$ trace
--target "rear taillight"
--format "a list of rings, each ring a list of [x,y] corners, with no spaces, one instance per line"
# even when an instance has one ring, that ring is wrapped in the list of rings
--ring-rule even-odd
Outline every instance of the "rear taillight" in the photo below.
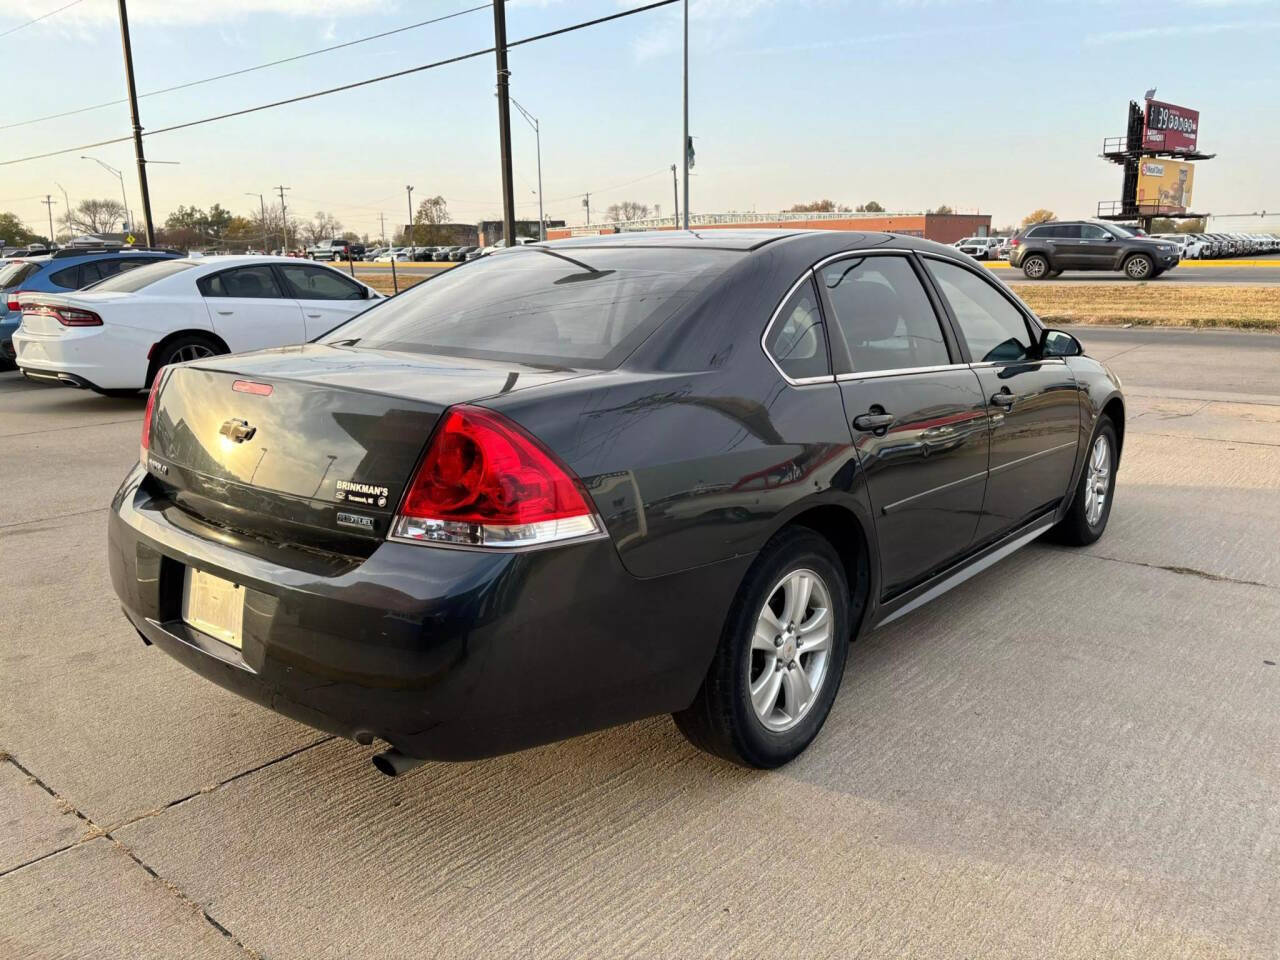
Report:
[[[1016,237],[1010,239],[1009,244],[1010,248],[1020,246],[1020,238]]]
[[[6,306],[9,311],[20,311],[20,304],[17,297],[24,291],[16,290],[9,293],[7,296]]]
[[[434,433],[425,455],[404,497],[392,527],[392,537],[403,540],[494,547],[521,547],[589,536],[602,532],[600,524],[577,478],[535,439],[509,420],[490,410],[464,405],[448,409]]]
[[[156,373],[151,386],[146,404],[142,426],[140,452],[140,459],[145,466],[150,444],[150,438],[153,415],[156,401],[167,368],[161,367]]]
[[[41,304],[29,304],[22,308],[24,314],[47,316],[53,317],[64,326],[73,327],[102,326],[102,318],[94,312],[73,307]]]

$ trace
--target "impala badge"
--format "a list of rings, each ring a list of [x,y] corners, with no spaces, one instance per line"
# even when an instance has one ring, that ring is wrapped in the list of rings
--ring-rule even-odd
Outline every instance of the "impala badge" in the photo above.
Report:
[[[242,443],[251,439],[256,434],[256,427],[250,426],[246,420],[231,418],[224,422],[219,429],[220,434],[237,443]]]

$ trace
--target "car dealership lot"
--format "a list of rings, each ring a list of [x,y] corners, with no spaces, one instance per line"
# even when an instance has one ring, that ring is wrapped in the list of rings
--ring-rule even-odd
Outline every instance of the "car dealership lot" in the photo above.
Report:
[[[0,955],[279,957],[515,956],[1266,956],[1280,943],[1274,880],[1280,868],[1280,767],[1274,762],[1280,715],[1280,582],[1280,337],[1252,333],[1078,328],[1075,332],[1122,376],[1130,408],[1116,501],[1107,535],[1083,552],[1037,544],[854,646],[841,694],[822,734],[805,755],[775,773],[746,772],[696,752],[664,717],[478,764],[429,764],[394,781],[373,772],[370,749],[323,736],[216,688],[140,642],[120,613],[105,570],[105,505],[137,453],[142,400],[113,400],[0,374],[0,563],[6,586],[0,612],[0,748],[11,753],[0,778]]]

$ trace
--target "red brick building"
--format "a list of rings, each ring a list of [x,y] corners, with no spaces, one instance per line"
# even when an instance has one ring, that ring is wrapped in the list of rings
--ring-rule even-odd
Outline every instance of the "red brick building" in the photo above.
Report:
[[[943,243],[951,243],[969,236],[985,236],[991,233],[991,216],[981,214],[879,213],[873,214],[851,213],[788,213],[736,214],[706,214],[692,217],[690,227],[695,230],[768,228],[821,229],[895,233],[926,238]],[[671,218],[548,229],[548,240],[594,234],[609,234],[631,230],[674,229]]]

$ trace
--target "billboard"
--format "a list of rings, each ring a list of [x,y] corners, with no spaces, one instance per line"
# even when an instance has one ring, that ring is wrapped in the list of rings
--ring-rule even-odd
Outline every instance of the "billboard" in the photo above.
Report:
[[[1162,215],[1172,215],[1183,214],[1191,210],[1194,173],[1194,164],[1168,159],[1145,158],[1140,162],[1137,185],[1137,203],[1141,212]]]
[[[1195,152],[1197,146],[1199,111],[1150,99],[1146,103],[1146,111],[1143,134],[1143,149],[1179,152]]]

